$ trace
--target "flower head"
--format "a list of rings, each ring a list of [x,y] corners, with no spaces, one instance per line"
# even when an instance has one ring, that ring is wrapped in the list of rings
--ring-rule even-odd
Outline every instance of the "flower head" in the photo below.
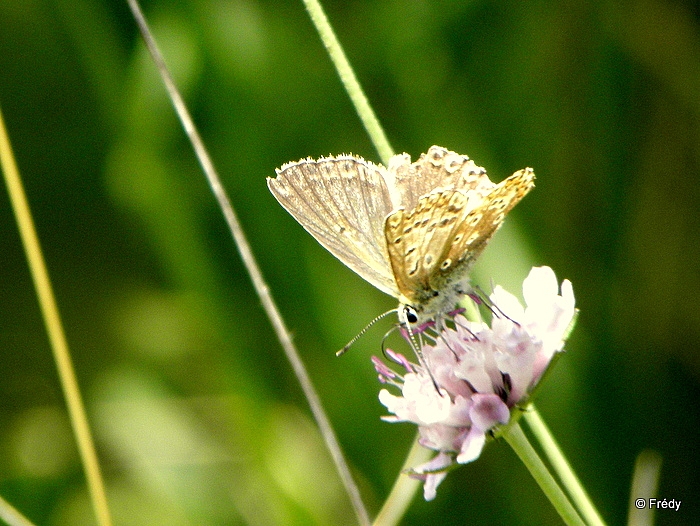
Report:
[[[468,463],[479,457],[489,430],[509,422],[511,409],[525,401],[543,374],[555,353],[561,351],[575,312],[573,290],[569,280],[562,281],[561,292],[554,273],[550,267],[534,267],[523,283],[524,308],[512,294],[497,286],[490,297],[493,315],[491,326],[481,322],[471,322],[461,315],[454,316],[454,328],[445,327],[439,334],[434,345],[422,345],[423,364],[414,364],[398,353],[387,351],[388,357],[406,371],[400,375],[373,356],[373,361],[381,382],[398,388],[402,393],[397,396],[385,388],[380,391],[379,400],[391,414],[382,418],[390,422],[411,422],[419,425],[420,445],[439,452],[431,461],[414,468],[409,474],[424,481],[424,496],[427,501],[433,499],[439,484],[453,465]]]

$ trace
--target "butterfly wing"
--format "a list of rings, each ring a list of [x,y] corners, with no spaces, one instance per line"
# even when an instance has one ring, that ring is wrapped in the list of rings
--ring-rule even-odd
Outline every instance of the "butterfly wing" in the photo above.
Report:
[[[395,209],[402,207],[407,210],[412,210],[417,206],[419,199],[435,191],[448,190],[459,190],[465,193],[475,194],[482,197],[490,192],[496,185],[490,181],[484,169],[478,166],[466,155],[461,155],[438,146],[432,146],[427,153],[422,154],[419,159],[412,163],[408,154],[394,156],[389,164],[389,175],[393,177],[397,195],[394,198]]]
[[[505,216],[533,186],[534,175],[530,169],[520,171],[497,185],[483,197],[478,192],[460,191],[452,189],[434,192],[419,199],[416,207],[411,210],[400,209],[388,216],[385,225],[385,234],[390,260],[399,290],[408,303],[422,305],[432,302],[442,292],[447,292],[447,285],[465,279],[471,265],[503,222]]]
[[[484,197],[482,203],[475,208],[468,211],[462,221],[460,221],[454,233],[445,261],[451,261],[449,266],[443,262],[445,268],[440,270],[443,276],[450,271],[452,266],[470,265],[483,251],[493,235],[502,225],[507,214],[534,186],[535,175],[530,167],[517,172],[497,185],[489,194]],[[439,280],[445,278],[435,277]]]
[[[398,297],[398,290],[393,275],[384,237],[384,220],[393,208],[384,177],[384,168],[356,157],[344,155],[316,160],[309,159],[287,164],[277,171],[277,178],[268,178],[268,186],[277,200],[316,240],[343,263],[370,283],[387,294]]]
[[[422,197],[415,208],[411,210],[399,209],[388,217],[385,224],[385,234],[391,263],[398,287],[403,297],[409,304],[418,305],[427,303],[440,289],[435,287],[433,277],[447,259],[447,255],[459,228],[459,223],[464,217],[471,200],[479,198],[453,190],[445,190],[432,193]]]

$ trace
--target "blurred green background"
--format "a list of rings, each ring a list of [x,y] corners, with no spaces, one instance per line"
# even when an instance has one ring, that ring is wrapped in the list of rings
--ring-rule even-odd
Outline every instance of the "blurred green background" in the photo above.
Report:
[[[479,263],[475,279],[487,288],[491,279],[517,292],[530,266],[546,264],[573,283],[581,316],[566,353],[538,392],[537,405],[605,518],[613,525],[625,522],[633,462],[648,447],[663,455],[659,497],[683,501],[680,511],[659,510],[656,524],[698,524],[700,485],[700,314],[700,187],[700,9],[696,1],[509,2],[325,1],[328,14],[396,151],[418,156],[434,143],[469,155],[497,181],[528,165],[536,170],[538,187],[516,208]],[[223,221],[123,1],[0,0],[0,101],[36,221],[96,437],[116,525],[353,524],[354,518],[295,380],[248,281]],[[411,425],[381,423],[378,385],[370,360],[390,322],[372,330],[341,360],[333,354],[376,315],[396,305],[330,256],[275,202],[264,181],[288,160],[351,152],[379,161],[300,2],[243,0],[146,1],[145,11],[212,155],[341,440],[370,510],[375,513],[388,492],[415,433]],[[0,493],[40,525],[92,525],[93,518],[62,395],[5,189],[0,194]],[[477,461],[450,474],[430,504],[416,497],[405,524],[559,524],[558,517],[508,446],[497,441]]]

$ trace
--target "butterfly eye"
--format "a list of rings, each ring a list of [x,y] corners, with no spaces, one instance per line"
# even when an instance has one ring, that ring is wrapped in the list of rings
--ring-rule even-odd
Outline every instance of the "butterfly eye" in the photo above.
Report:
[[[416,310],[412,307],[408,305],[407,304],[404,308],[404,315],[406,320],[409,324],[413,324],[417,323],[418,319],[418,316]]]

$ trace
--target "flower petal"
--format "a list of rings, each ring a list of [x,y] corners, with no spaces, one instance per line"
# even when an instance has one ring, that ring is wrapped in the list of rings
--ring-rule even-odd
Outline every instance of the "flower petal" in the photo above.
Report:
[[[476,427],[473,427],[466,436],[459,454],[456,458],[458,463],[463,464],[471,462],[475,460],[479,457],[485,443],[485,439],[486,437],[484,431]]]
[[[509,421],[510,411],[507,405],[503,402],[499,396],[492,394],[481,394],[477,393],[472,396],[472,406],[469,413],[472,421],[472,427],[477,427],[484,431],[488,430],[499,424],[505,424]]]
[[[424,501],[432,501],[436,496],[436,491],[441,482],[445,479],[447,475],[446,471],[427,475],[424,484]]]
[[[553,299],[557,296],[559,287],[554,271],[550,267],[545,266],[541,267],[533,267],[523,283],[523,296],[528,306],[537,306],[551,304]]]
[[[422,359],[416,365],[399,353],[387,351],[388,358],[406,370],[406,374],[398,374],[375,358],[374,362],[380,381],[401,390],[401,396],[394,396],[384,389],[379,392],[379,400],[391,414],[382,418],[387,421],[409,421],[419,425],[420,445],[439,452],[435,458],[410,472],[410,476],[423,480],[425,500],[432,500],[449,467],[455,463],[468,463],[478,458],[485,444],[487,433],[496,426],[510,422],[510,410],[529,395],[556,352],[561,350],[576,311],[572,284],[567,280],[562,281],[560,288],[553,270],[548,267],[534,267],[523,283],[524,308],[514,295],[497,286],[490,297],[493,304],[491,324],[471,322],[456,313],[451,315],[451,324],[431,329],[437,334],[434,345],[422,343]]]
[[[428,462],[414,468],[410,476],[424,481],[424,498],[427,502],[435,498],[437,488],[447,475],[447,468],[454,463],[451,456],[441,452]]]

